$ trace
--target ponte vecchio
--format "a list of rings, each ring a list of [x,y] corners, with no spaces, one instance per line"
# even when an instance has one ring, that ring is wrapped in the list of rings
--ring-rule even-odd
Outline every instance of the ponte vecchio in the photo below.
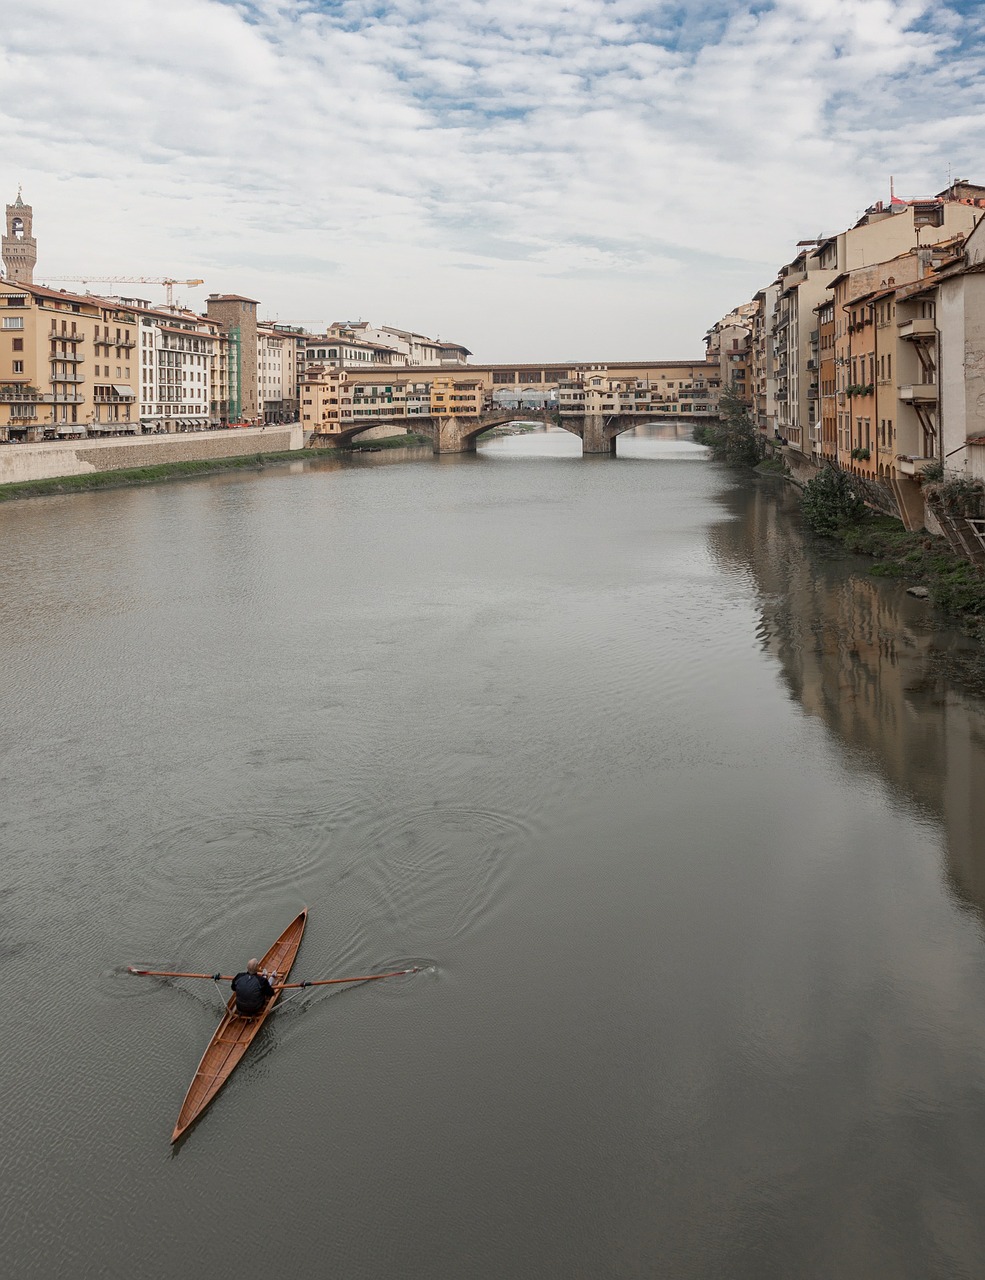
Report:
[[[586,362],[394,367],[359,370],[340,368],[341,360],[333,359],[331,343],[326,340],[323,358],[317,349],[300,385],[301,423],[312,444],[332,447],[346,444],[367,429],[391,424],[430,437],[435,453],[471,452],[482,432],[518,418],[549,420],[581,438],[585,454],[615,454],[617,435],[644,421],[701,421],[717,414],[719,366],[706,360],[686,361]]]

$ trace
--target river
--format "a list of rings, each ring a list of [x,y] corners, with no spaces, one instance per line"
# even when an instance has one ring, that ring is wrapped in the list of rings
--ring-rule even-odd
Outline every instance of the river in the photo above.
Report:
[[[2,677],[0,681],[0,942],[7,1003],[0,1053],[0,1235],[5,1273],[18,1278],[333,1275],[349,1280],[538,1277],[918,1278],[980,1276],[985,1248],[985,850],[985,709],[976,650],[932,624],[926,604],[804,537],[792,492],[776,479],[727,472],[672,429],[645,428],[619,441],[619,458],[580,458],[578,441],[557,431],[491,441],[474,457],[366,455],[137,488],[40,498],[0,506]],[[168,1141],[183,1094],[219,1015],[212,983],[129,977],[126,964],[229,973],[263,950],[304,904],[311,916],[294,975],[309,979],[417,963],[418,975],[296,998],[273,1017],[221,1096],[176,1149]]]

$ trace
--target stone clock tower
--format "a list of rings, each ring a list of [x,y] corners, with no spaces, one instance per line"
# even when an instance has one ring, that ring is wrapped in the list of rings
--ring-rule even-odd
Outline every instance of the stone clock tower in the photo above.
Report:
[[[19,189],[16,201],[6,206],[6,231],[2,238],[2,257],[4,272],[9,280],[27,284],[33,283],[33,274],[37,259],[36,241],[32,234],[33,208],[24,203]]]

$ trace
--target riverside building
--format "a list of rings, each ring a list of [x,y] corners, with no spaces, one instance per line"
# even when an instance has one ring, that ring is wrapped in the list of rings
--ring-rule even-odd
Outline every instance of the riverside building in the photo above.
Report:
[[[985,188],[959,181],[932,198],[905,201],[896,197],[871,205],[853,226],[835,235],[801,243],[801,252],[778,272],[772,309],[766,303],[767,289],[755,295],[763,313],[752,312],[752,408],[754,422],[765,436],[778,436],[812,461],[832,457],[862,474],[912,475],[907,458],[889,454],[898,416],[927,426],[926,438],[937,439],[928,408],[929,391],[905,392],[895,382],[894,405],[889,406],[888,334],[883,334],[881,351],[867,339],[872,307],[889,308],[880,291],[908,285],[919,275],[940,270],[981,219],[985,205]],[[725,370],[728,352],[712,342],[708,352]],[[712,332],[727,325],[741,308],[714,326]],[[918,437],[916,449],[929,447]],[[887,455],[876,460],[876,449]]]
[[[53,290],[35,285],[6,280],[0,282],[0,439],[36,440],[79,437],[91,434],[139,434],[140,427],[136,390],[138,317],[133,308],[114,300]]]
[[[207,299],[207,318],[216,322],[227,341],[226,376],[226,420],[232,424],[244,422],[253,425],[262,421],[258,364],[260,352],[256,300],[234,294],[211,294]]]

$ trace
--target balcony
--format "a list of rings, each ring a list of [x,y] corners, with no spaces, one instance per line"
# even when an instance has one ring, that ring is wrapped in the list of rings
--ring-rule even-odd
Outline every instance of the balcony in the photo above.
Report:
[[[49,362],[62,362],[81,363],[85,358],[74,351],[60,353],[52,352],[49,356]]]
[[[70,383],[77,384],[85,381],[84,376],[76,373],[66,374],[61,374],[53,373],[50,378],[50,382],[54,384]]]
[[[936,337],[935,321],[931,318],[922,317],[904,321],[898,322],[898,336],[905,339],[918,340],[923,340]]]
[[[806,366],[807,370],[813,372],[818,370],[818,361],[814,358],[810,358],[807,362]]]
[[[62,405],[81,404],[84,400],[83,396],[72,393],[62,393],[53,392],[44,394],[41,398],[42,403],[56,405]]]
[[[41,400],[41,394],[39,390],[29,385],[5,384],[0,386],[0,402],[15,404],[33,403]]]
[[[924,383],[899,387],[899,400],[910,403],[936,403],[938,395],[936,383]]]
[[[53,341],[70,342],[76,343],[84,340],[86,334],[79,332],[74,332],[68,333],[64,332],[60,333],[53,330],[48,333],[49,339]]]
[[[119,349],[133,349],[136,345],[135,340],[129,340],[95,336],[93,340],[95,345],[109,347],[115,347]]]
[[[132,403],[136,398],[134,391],[127,384],[111,384],[107,386],[103,385],[94,389],[93,399],[94,403],[101,404]],[[180,401],[185,396],[177,394],[166,398]]]
[[[921,474],[928,467],[937,462],[937,458],[910,456],[898,456],[895,460],[897,468],[902,474],[914,476]]]

